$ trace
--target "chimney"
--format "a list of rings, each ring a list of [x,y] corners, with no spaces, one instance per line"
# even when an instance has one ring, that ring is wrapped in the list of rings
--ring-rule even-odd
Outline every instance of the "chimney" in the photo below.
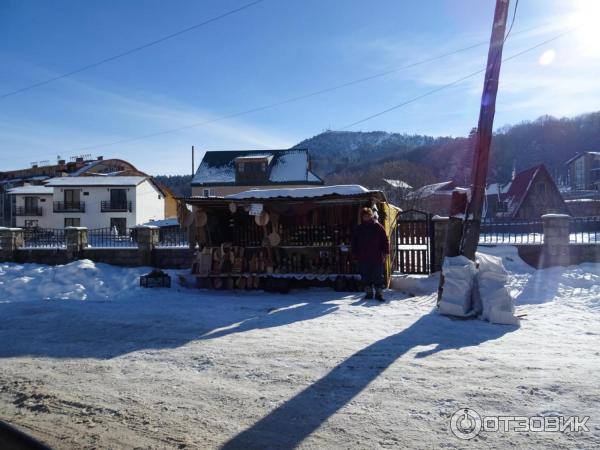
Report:
[[[66,164],[66,160],[62,159],[59,159],[61,160],[58,160],[58,165],[62,166]]]
[[[97,156],[97,160],[100,161],[104,160],[103,159],[103,156],[101,155],[99,156]]]

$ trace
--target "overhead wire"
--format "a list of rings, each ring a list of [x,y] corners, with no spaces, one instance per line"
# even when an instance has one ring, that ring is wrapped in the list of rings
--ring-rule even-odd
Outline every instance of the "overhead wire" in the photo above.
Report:
[[[264,1],[265,0],[255,0],[238,7],[230,10],[199,23],[178,31],[169,34],[162,37],[125,51],[97,61],[67,72],[29,85],[18,89],[0,94],[0,100],[34,89],[88,70],[97,67],[101,65],[124,57],[140,51],[168,40],[199,28],[244,10]]]

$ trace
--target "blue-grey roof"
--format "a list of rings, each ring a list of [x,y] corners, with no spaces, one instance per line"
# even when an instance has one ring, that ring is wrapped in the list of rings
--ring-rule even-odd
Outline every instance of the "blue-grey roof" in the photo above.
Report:
[[[207,151],[204,156],[192,181],[192,186],[213,185],[223,185],[236,184],[235,173],[235,158],[266,156],[271,158],[269,164],[269,176],[267,184],[323,184],[322,180],[309,169],[309,154],[307,149],[290,149],[288,150],[256,150],[234,151]]]

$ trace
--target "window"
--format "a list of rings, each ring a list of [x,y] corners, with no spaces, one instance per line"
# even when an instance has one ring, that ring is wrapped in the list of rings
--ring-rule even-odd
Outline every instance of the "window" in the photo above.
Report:
[[[32,197],[26,196],[28,197],[24,197],[25,214],[26,213],[33,213],[37,211],[38,207],[38,198],[36,197]]]
[[[206,197],[210,197],[212,193],[210,188],[206,188],[204,189],[203,190],[203,196]]]
[[[584,170],[584,158],[582,157],[575,161],[575,189],[585,189]]]
[[[500,213],[504,213],[508,211],[508,203],[505,201],[498,201],[496,207],[496,211]]]
[[[64,227],[79,227],[81,222],[80,219],[81,218],[65,218],[64,221]]]
[[[536,190],[538,194],[545,194],[546,190],[546,186],[545,183],[541,182],[536,185]]]
[[[116,231],[118,235],[122,236],[127,234],[127,223],[126,218],[110,218],[110,225],[111,231],[114,230]]]
[[[126,189],[110,189],[110,201],[112,209],[127,209],[127,193]]]
[[[75,189],[65,189],[64,192],[64,199],[65,207],[68,208],[74,208],[79,206],[80,200],[80,191]]]

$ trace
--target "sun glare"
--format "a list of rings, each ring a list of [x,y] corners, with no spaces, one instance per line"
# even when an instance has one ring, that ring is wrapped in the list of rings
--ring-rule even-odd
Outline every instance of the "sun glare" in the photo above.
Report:
[[[591,56],[596,56],[600,55],[600,0],[573,0],[574,12],[568,19],[569,25],[575,28],[574,34],[578,46],[577,50],[586,55]]]
[[[550,49],[551,50],[547,50],[542,53],[539,59],[539,64],[544,66],[546,65],[550,65],[554,60],[556,56],[556,52],[554,50]]]

